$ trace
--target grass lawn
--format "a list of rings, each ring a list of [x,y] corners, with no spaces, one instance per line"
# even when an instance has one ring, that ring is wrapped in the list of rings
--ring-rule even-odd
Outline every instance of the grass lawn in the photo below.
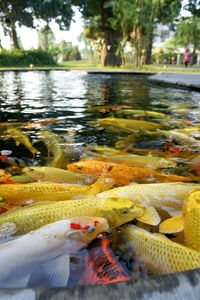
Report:
[[[2,69],[10,70],[8,69],[23,69],[27,70],[32,69],[53,69],[58,68],[63,69],[61,68],[74,69],[99,69],[103,70],[122,71],[139,71],[160,72],[171,72],[192,73],[200,73],[200,65],[186,68],[184,68],[184,65],[154,65],[156,64],[149,65],[145,65],[138,69],[131,65],[124,68],[123,66],[117,67],[107,67],[101,68],[100,63],[96,61],[86,61],[80,60],[82,61],[68,61],[60,63],[56,65],[49,66],[45,67],[44,66],[38,67],[28,68],[30,67],[0,67],[0,71]]]

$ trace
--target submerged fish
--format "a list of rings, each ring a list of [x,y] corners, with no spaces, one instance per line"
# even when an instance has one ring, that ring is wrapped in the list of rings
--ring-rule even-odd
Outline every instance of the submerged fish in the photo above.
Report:
[[[68,162],[66,158],[65,147],[65,141],[58,135],[52,132],[44,130],[40,131],[38,131],[37,134],[38,136],[40,141],[44,142],[48,150],[48,153],[53,155],[53,159],[50,163],[51,166],[54,167],[61,168]]]
[[[25,167],[25,164],[23,160],[21,159],[15,158],[17,157],[12,157],[4,155],[0,155],[0,160],[5,163],[9,164],[13,166],[20,167]]]
[[[165,127],[161,124],[157,124],[157,123],[139,120],[134,120],[119,118],[103,118],[95,121],[89,121],[89,124],[94,125],[95,125],[98,127],[102,127],[108,129],[112,131],[116,131],[121,130],[127,132],[140,131],[145,129],[146,130],[152,130],[161,129]]]
[[[78,251],[96,238],[99,233],[107,231],[109,227],[107,222],[104,218],[88,217],[83,216],[81,217],[77,217],[66,220],[62,220],[46,225],[41,228],[31,232],[15,240],[0,245],[0,259],[1,263],[0,274],[0,287],[26,287],[28,283],[31,273],[35,271],[39,267],[47,278],[49,284],[55,286],[66,286],[69,278],[69,254]]]
[[[101,155],[102,159],[111,162],[113,162],[126,164],[130,166],[140,167],[159,168],[167,168],[176,167],[177,163],[174,161],[167,159],[153,156],[150,154],[146,156],[144,156],[133,154],[129,154],[131,153],[126,154],[120,153],[122,154],[113,154]]]
[[[165,119],[170,117],[170,116],[163,113],[152,111],[142,110],[128,109],[124,109],[116,112],[118,114],[125,114],[137,116],[146,116],[155,118],[160,119]]]
[[[32,146],[31,142],[27,134],[18,129],[14,128],[9,128],[6,130],[6,134],[3,138],[4,140],[8,140],[9,138],[13,138],[15,141],[16,145],[19,145],[21,143],[34,155],[40,151],[38,150]]]
[[[83,275],[79,283],[85,285],[93,284],[91,285],[98,284],[106,284],[121,281],[130,280],[131,278],[119,262],[112,251],[109,247],[110,243],[109,239],[105,237],[90,244],[85,260],[85,270]]]
[[[92,175],[88,175],[80,174],[76,172],[72,172],[70,171],[52,167],[40,167],[31,166],[23,168],[22,172],[24,172],[30,176],[32,178],[39,181],[50,182],[64,183],[75,184],[85,184],[87,185],[93,183],[97,178],[96,176]]]
[[[180,183],[166,183],[144,184],[133,184],[109,190],[95,196],[99,198],[110,197],[114,197],[123,198],[123,197],[131,199],[135,203],[141,203],[146,207],[153,206],[153,207],[167,211],[171,214],[181,211],[183,206],[183,202],[185,198],[189,196],[189,194],[196,190],[196,189],[200,189],[200,184],[186,183]]]
[[[7,172],[3,169],[0,169],[0,183],[7,183],[12,176],[12,175]]]
[[[58,119],[53,119],[49,120],[44,120],[38,121],[31,123],[28,124],[24,127],[28,128],[28,129],[37,127],[39,125],[47,125],[49,124],[58,122]]]
[[[160,224],[160,232],[167,233],[172,233],[179,232],[183,230],[184,230],[184,233],[185,245],[189,247],[198,251],[200,251],[200,191],[198,190],[189,195],[184,201],[182,213],[182,215],[176,216],[172,218],[166,220]]]
[[[121,235],[124,242],[128,244],[130,248],[134,251],[139,261],[146,264],[149,272],[153,274],[172,273],[195,269],[200,267],[200,253],[194,250],[187,247],[171,241],[168,238],[161,234],[155,233],[151,233],[141,228],[139,228],[133,225],[125,225],[119,229],[123,232]]]
[[[162,136],[162,135],[170,139],[175,141],[183,146],[188,146],[195,147],[199,148],[200,146],[200,142],[194,138],[189,136],[186,134],[179,132],[178,132],[175,130],[167,130],[169,131],[164,130],[160,130],[156,132],[149,132],[150,135],[155,136]]]
[[[12,184],[6,185],[8,184],[0,184],[0,195],[1,196],[10,201],[14,204],[14,203],[18,204],[26,202],[27,200],[42,201],[58,201],[72,199],[83,198],[83,196],[96,194],[106,190],[113,186],[113,180],[107,179],[103,174],[94,184],[87,186],[82,186],[70,185],[66,186],[57,184],[47,184],[43,183],[39,184],[35,183],[31,184],[17,184],[19,185]]]
[[[96,106],[86,109],[89,110],[104,110],[102,111],[117,110],[123,108],[129,108],[132,106],[126,105],[119,105],[117,106]]]
[[[81,173],[101,175],[105,170],[107,171],[106,175],[109,177],[114,178],[115,182],[120,185],[124,185],[128,184],[132,180],[139,180],[145,182],[154,182],[158,180],[163,181],[192,181],[192,179],[185,177],[174,175],[167,175],[156,172],[151,169],[134,167],[128,166],[124,164],[120,164],[114,163],[95,160],[89,160],[87,161],[81,161],[74,163],[68,164],[67,167],[70,171],[75,171]]]
[[[136,218],[140,221],[150,224],[155,225],[159,224],[160,220],[159,216],[155,209],[151,208],[146,208],[140,204],[135,206],[132,201],[126,198],[121,199],[119,198],[105,198],[87,197],[89,198],[82,199],[63,201],[41,204],[33,204],[5,213],[0,216],[0,240],[6,236],[18,235],[26,233],[50,222],[54,222],[61,219],[87,215],[106,218],[111,228],[112,227],[117,227]]]

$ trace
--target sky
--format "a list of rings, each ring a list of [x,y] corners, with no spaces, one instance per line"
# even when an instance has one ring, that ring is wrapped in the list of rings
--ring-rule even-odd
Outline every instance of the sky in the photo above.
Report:
[[[50,25],[51,28],[54,33],[56,39],[56,43],[58,43],[62,41],[63,40],[72,42],[73,46],[78,45],[80,50],[84,47],[83,43],[79,43],[77,39],[77,38],[83,30],[83,21],[81,18],[81,14],[78,10],[77,8],[73,8],[75,13],[74,22],[71,23],[71,26],[69,31],[60,31],[58,26],[55,22],[51,22]],[[37,31],[23,26],[17,30],[19,36],[24,49],[37,48],[38,46],[38,40]],[[0,31],[1,43],[4,48],[9,49],[10,47],[10,38],[5,36],[3,32],[3,30],[0,26]],[[186,11],[182,10],[181,15],[191,15]],[[185,0],[184,0],[182,5],[184,5],[189,1]],[[40,27],[43,27],[46,23],[42,22]]]
[[[66,42],[71,41],[74,46],[78,44],[77,38],[83,30],[83,22],[81,18],[81,14],[76,7],[75,9],[74,7],[75,16],[74,18],[75,22],[71,22],[70,30],[68,31],[60,31],[58,26],[55,22],[51,22],[50,25],[51,28],[54,33],[56,39],[56,43],[58,43],[62,41],[63,40],[68,41]],[[19,36],[24,49],[37,48],[38,46],[38,38],[37,31],[23,26],[22,27],[17,29],[17,32]],[[5,36],[1,27],[0,29],[1,43],[4,48],[9,49],[10,47],[10,38]],[[42,21],[40,27],[42,27],[46,24]],[[79,44],[79,45],[81,49],[82,44]]]

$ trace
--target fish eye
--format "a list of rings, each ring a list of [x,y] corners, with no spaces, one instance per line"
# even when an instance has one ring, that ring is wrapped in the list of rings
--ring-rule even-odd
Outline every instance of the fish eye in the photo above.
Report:
[[[95,226],[90,226],[88,229],[89,234],[90,233],[95,231]]]
[[[128,213],[128,210],[122,210],[121,213],[124,214]]]
[[[32,168],[30,168],[29,171],[33,172],[35,170]]]

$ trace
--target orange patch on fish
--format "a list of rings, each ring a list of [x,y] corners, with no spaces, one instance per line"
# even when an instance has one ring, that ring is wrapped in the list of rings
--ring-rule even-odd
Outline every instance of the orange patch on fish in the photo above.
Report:
[[[92,284],[92,285],[97,284],[107,284],[120,281],[125,281],[131,278],[119,262],[110,248],[109,249],[110,241],[105,237],[101,238],[103,239],[93,242],[89,248],[89,252],[85,259],[85,271],[82,277],[79,282],[79,284],[87,285]]]
[[[166,152],[175,156],[180,155],[181,151],[181,149],[177,146],[171,142],[167,143],[164,145],[165,152]]]
[[[68,164],[67,167],[68,170],[77,172],[81,173],[92,174],[96,174],[98,177],[106,171],[106,176],[114,179],[116,184],[121,185],[127,185],[130,181],[139,179],[137,180],[144,182],[156,182],[157,180],[161,181],[192,181],[192,179],[188,177],[179,176],[175,175],[167,175],[156,172],[151,169],[135,167],[131,167],[125,164],[121,164],[101,161],[95,160],[90,160],[86,161],[81,161],[74,163]]]
[[[13,176],[12,175],[8,173],[3,169],[0,169],[0,183],[4,183],[4,184],[9,182],[9,178]]]
[[[117,110],[123,108],[130,108],[133,106],[125,105],[120,105],[118,106],[96,106],[86,109],[89,110],[104,110],[102,111]]]

